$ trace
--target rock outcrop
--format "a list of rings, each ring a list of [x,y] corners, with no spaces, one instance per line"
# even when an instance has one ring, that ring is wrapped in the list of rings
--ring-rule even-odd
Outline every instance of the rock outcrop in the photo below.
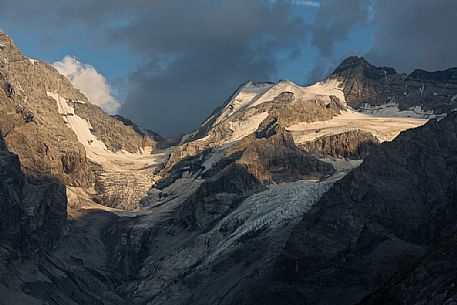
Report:
[[[289,182],[306,179],[319,179],[329,176],[335,172],[332,165],[318,160],[313,156],[302,152],[297,148],[291,135],[279,123],[280,119],[271,115],[261,123],[258,130],[253,134],[244,138],[238,143],[234,145],[227,151],[226,155],[230,157],[236,154],[241,154],[236,163],[245,165],[249,171],[260,181],[264,183],[277,182],[275,183]]]
[[[18,156],[5,150],[0,150],[0,203],[1,219],[0,224],[1,256],[2,260],[20,257],[27,257],[42,249],[51,250],[61,236],[66,227],[67,205],[65,186],[56,179],[45,177],[28,177],[22,173]],[[8,256],[4,256],[8,252]]]
[[[409,74],[399,74],[391,67],[377,67],[372,65],[363,58],[354,56],[344,60],[329,77],[329,79],[337,79],[342,82],[342,88],[348,105],[356,109],[379,112],[385,111],[392,112],[411,109],[411,115],[431,117],[430,116],[443,114],[457,106],[457,68],[451,68],[443,71],[431,72],[416,70]]]
[[[312,155],[323,158],[328,157],[337,158],[364,159],[372,149],[378,145],[379,141],[370,133],[359,130],[354,130],[346,132],[327,136],[320,137],[311,142],[303,143],[299,145],[299,148]]]
[[[125,125],[127,126],[131,126],[134,130],[136,132],[145,136],[149,136],[150,138],[156,142],[161,142],[167,140],[164,138],[159,134],[158,133],[146,128],[143,128],[139,126],[131,120],[121,115],[112,115],[113,118],[121,122]]]

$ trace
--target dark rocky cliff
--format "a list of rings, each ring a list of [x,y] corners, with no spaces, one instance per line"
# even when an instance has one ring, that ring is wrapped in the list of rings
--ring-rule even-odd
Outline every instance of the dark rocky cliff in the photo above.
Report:
[[[15,257],[27,257],[42,249],[51,250],[61,236],[65,228],[67,219],[67,201],[65,187],[59,180],[46,177],[28,177],[22,173],[18,156],[2,149],[0,153],[0,210],[1,214],[0,229],[0,236],[2,252],[0,256],[4,259]]]
[[[433,271],[443,270],[442,264],[454,265],[453,255],[446,253],[452,246],[455,219],[457,215],[455,207],[457,195],[457,113],[450,113],[447,118],[440,121],[433,120],[422,127],[404,132],[392,142],[383,144],[365,159],[363,164],[334,185],[323,197],[316,206],[306,213],[289,238],[281,256],[277,259],[271,279],[254,298],[245,302],[249,304],[354,304],[381,287],[395,274],[404,274],[401,281],[393,279],[389,285],[363,304],[443,304],[454,296],[448,285],[453,279],[448,271],[436,278],[439,282],[427,282],[421,272],[426,272],[432,276]],[[430,297],[444,291],[448,294],[435,299]],[[397,303],[390,303],[388,298],[393,296]],[[421,288],[428,289],[426,293],[419,294]],[[398,291],[402,286],[411,290]],[[409,301],[406,303],[398,303],[400,299]]]

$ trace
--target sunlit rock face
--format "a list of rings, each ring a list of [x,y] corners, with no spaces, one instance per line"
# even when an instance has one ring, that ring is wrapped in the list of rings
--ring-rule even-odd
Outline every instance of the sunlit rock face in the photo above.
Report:
[[[103,201],[107,205],[131,210],[138,209],[141,199],[145,197],[154,180],[152,171],[132,174],[128,174],[124,171],[132,168],[125,164],[131,162],[128,158],[146,158],[150,151],[155,148],[156,143],[152,138],[117,120],[112,118],[97,106],[90,103],[85,96],[51,66],[43,62],[27,58],[15,46],[10,38],[3,31],[0,35],[0,42],[3,46],[0,51],[0,130],[8,150],[18,155],[23,169],[28,175],[41,176],[45,175],[59,177],[68,186],[89,188],[94,187],[103,191]],[[108,183],[106,177],[114,178]]]

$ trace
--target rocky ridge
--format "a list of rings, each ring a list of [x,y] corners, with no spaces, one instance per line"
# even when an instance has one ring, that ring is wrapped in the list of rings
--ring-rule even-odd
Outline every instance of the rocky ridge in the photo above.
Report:
[[[388,115],[400,111],[406,111],[405,115],[428,118],[443,114],[455,108],[457,100],[457,68],[451,68],[443,71],[429,72],[418,69],[409,74],[399,74],[391,67],[377,67],[371,64],[362,57],[353,56],[344,60],[328,78],[339,80],[348,105],[354,108],[373,113]]]
[[[23,169],[30,175],[41,176],[45,175],[56,176],[63,180],[67,186],[77,186],[89,189],[96,186],[96,190],[109,190],[102,195],[109,205],[132,209],[138,208],[140,202],[154,182],[152,170],[136,174],[126,173],[125,169],[131,161],[124,159],[139,158],[146,158],[157,143],[146,134],[140,133],[132,127],[110,117],[99,107],[90,103],[85,96],[51,66],[43,62],[25,57],[6,34],[1,31],[0,42],[3,47],[0,50],[0,121],[0,130],[8,150],[18,155]],[[117,178],[108,182],[105,176]],[[119,200],[124,203],[118,205]]]

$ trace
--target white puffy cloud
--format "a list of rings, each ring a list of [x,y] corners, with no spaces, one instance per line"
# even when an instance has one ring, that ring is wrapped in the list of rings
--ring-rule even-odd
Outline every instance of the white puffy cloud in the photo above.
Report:
[[[116,113],[120,106],[120,103],[112,96],[112,88],[107,82],[104,76],[97,72],[93,66],[81,63],[73,57],[67,55],[60,61],[53,63],[53,67],[57,69],[59,73],[67,77],[73,85],[78,89],[88,98],[90,102],[99,106],[108,113],[112,114]]]

